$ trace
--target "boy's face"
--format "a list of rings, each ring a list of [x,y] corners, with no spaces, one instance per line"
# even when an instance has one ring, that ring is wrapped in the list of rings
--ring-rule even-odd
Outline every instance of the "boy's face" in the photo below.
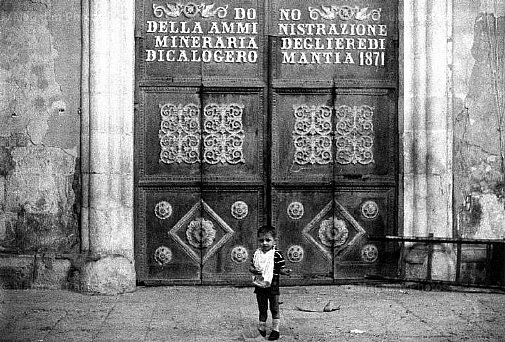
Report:
[[[262,234],[258,235],[258,242],[262,251],[265,252],[267,252],[272,249],[275,243],[275,239],[273,237],[271,233],[265,233],[267,234]]]

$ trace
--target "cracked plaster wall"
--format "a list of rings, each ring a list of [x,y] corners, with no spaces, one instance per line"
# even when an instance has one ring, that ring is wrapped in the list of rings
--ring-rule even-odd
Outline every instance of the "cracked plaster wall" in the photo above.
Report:
[[[454,2],[453,98],[454,104],[454,210],[457,234],[465,238],[496,239],[505,238],[505,109],[505,0],[459,0]],[[485,282],[487,272],[491,283],[500,283],[504,281],[503,256],[503,247],[495,248],[491,260],[491,271],[486,269],[486,247],[482,245],[463,245],[461,279],[465,282]]]
[[[505,0],[463,0],[454,2],[454,95],[455,124],[454,129],[454,184],[456,219],[458,232],[462,237],[475,238],[500,239],[505,237],[505,107]]]
[[[0,231],[0,252],[22,255],[74,253],[79,251],[78,208],[79,193],[78,174],[79,147],[80,51],[81,43],[80,20],[80,0],[53,1],[1,0],[0,5]],[[0,266],[5,263],[5,258],[0,258]]]

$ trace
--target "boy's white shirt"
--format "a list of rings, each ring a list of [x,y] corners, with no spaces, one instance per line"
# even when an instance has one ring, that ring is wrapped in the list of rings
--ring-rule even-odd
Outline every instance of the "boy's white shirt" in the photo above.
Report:
[[[258,270],[262,272],[262,276],[264,281],[271,284],[273,277],[274,264],[275,246],[271,250],[265,253],[259,249],[256,250],[254,254],[253,261],[254,267]]]

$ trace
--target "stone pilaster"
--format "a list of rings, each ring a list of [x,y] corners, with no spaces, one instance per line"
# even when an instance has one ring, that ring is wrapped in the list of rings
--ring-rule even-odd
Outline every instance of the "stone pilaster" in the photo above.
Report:
[[[133,97],[134,75],[134,0],[89,0],[83,2],[83,31],[82,152],[82,181],[83,193],[82,216],[82,251],[89,257],[81,273],[81,285],[84,292],[112,294],[135,290],[134,246],[133,241]]]
[[[451,0],[419,0],[403,2],[403,20],[401,60],[401,77],[402,81],[400,111],[403,107],[403,120],[400,124],[401,143],[403,150],[403,210],[404,236],[427,236],[431,233],[437,237],[452,237],[452,121],[451,98],[451,71],[452,4]],[[450,278],[453,272],[450,265],[446,265],[449,269],[433,269],[434,278]],[[433,265],[440,265],[436,252]],[[447,261],[447,253],[442,257]]]

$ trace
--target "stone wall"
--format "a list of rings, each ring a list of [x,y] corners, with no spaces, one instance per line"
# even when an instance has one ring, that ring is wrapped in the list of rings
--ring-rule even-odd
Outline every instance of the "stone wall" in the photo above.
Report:
[[[101,243],[102,236],[95,236],[95,240],[81,246],[79,220],[81,204],[79,161],[81,79],[81,0],[52,1],[48,0],[2,0],[0,6],[0,284],[9,287],[67,287],[81,249],[99,254],[104,250],[114,255],[122,244]],[[504,110],[505,0],[453,0],[452,74],[454,127],[432,127],[432,131],[454,129],[454,151],[452,167],[454,178],[454,214],[455,232],[464,238],[505,238],[505,114]],[[464,249],[463,280],[483,281],[484,248],[477,246]],[[442,257],[435,258],[434,270],[443,280],[452,277],[455,270],[447,268],[453,264],[454,254],[444,246],[437,246],[434,251]],[[426,267],[426,249],[414,245],[406,260],[414,266],[411,276],[423,277]],[[440,216],[432,213],[445,208],[434,201],[412,218],[418,224]],[[446,236],[453,230],[450,224],[439,222],[439,227],[425,223],[426,231],[406,230],[408,234],[439,233]],[[418,190],[404,195],[418,198],[427,185],[421,182]],[[130,232],[118,235],[131,239]],[[414,114],[411,121],[421,121]]]
[[[505,0],[459,0],[454,2],[454,63],[453,67],[454,91],[454,199],[455,221],[458,234],[464,238],[505,239],[505,8]],[[463,268],[465,280],[474,281],[484,280],[483,263],[485,259],[485,246],[467,247],[463,254],[464,260]],[[495,257],[500,257],[502,252],[496,251]]]
[[[79,122],[81,37],[80,26],[80,0],[54,1],[5,0],[0,2],[0,233],[0,281],[7,287],[65,287],[71,263],[61,255],[74,255],[79,252],[79,176],[78,172],[80,128]]]

